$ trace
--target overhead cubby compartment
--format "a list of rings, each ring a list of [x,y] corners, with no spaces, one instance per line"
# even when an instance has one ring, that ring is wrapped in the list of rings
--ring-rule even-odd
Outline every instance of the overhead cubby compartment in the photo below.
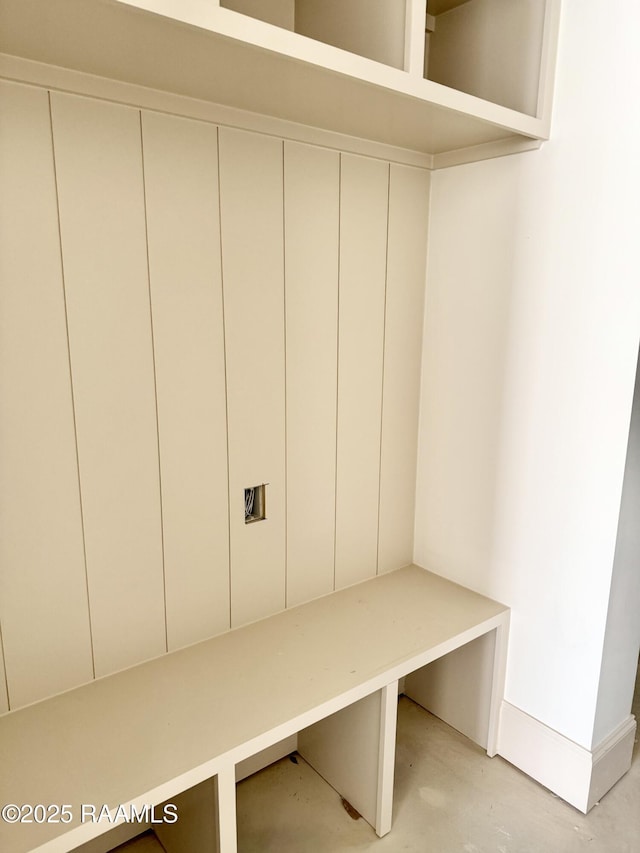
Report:
[[[373,4],[368,0],[220,0],[220,6],[283,28],[318,41],[399,69],[404,68],[405,54],[405,0],[378,0]]]
[[[423,0],[417,4],[406,0],[378,0],[373,4],[368,0],[220,0],[220,6],[394,68],[416,73],[409,66],[411,53],[416,54],[416,18],[425,17],[424,79],[533,117],[537,115],[545,18],[546,0]]]
[[[534,117],[537,113],[546,4],[545,0],[428,0],[426,29],[424,75],[426,79]]]
[[[44,63],[292,122],[290,138],[300,138],[300,127],[336,133],[351,137],[417,152],[420,164],[434,169],[536,148],[549,134],[560,0],[303,0],[20,0],[2,0],[0,7],[0,53],[5,54],[6,76],[40,83],[44,74],[15,66],[14,58]]]

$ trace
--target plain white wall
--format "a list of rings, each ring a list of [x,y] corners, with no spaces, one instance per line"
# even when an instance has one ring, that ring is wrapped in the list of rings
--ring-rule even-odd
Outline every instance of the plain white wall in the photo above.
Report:
[[[635,33],[640,25],[640,6],[625,0],[604,21],[601,3],[566,1],[563,6],[552,139],[539,151],[437,172],[433,180],[425,326],[415,552],[415,562],[512,605],[513,611],[506,700],[586,748],[592,747],[640,332],[640,119],[637,107],[638,63]]]
[[[627,455],[611,591],[599,690],[593,743],[598,744],[616,727],[631,707],[640,645],[640,368],[637,374]]]

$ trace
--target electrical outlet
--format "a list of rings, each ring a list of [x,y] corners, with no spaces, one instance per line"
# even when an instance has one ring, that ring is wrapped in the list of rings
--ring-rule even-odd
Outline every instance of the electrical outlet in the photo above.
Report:
[[[251,487],[244,488],[244,502],[245,524],[247,524],[266,519],[266,502],[265,498],[266,484],[262,484]]]

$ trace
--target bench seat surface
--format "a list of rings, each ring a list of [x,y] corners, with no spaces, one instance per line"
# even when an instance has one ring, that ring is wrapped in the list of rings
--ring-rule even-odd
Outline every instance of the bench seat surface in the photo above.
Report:
[[[340,708],[498,625],[508,612],[504,606],[412,565],[95,681],[0,717],[0,803],[71,804],[74,824],[0,824],[0,850],[9,853],[29,851],[76,827],[81,803],[101,804],[157,803],[217,772],[226,763],[238,761]],[[91,836],[76,830],[77,844]],[[46,849],[71,849],[58,842]]]

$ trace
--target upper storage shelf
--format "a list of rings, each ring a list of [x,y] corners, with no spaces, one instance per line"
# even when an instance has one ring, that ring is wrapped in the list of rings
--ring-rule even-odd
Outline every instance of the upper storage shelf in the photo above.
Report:
[[[0,52],[193,97],[418,151],[430,156],[434,168],[535,147],[548,136],[560,0],[427,0],[401,0],[2,0],[0,7]]]

